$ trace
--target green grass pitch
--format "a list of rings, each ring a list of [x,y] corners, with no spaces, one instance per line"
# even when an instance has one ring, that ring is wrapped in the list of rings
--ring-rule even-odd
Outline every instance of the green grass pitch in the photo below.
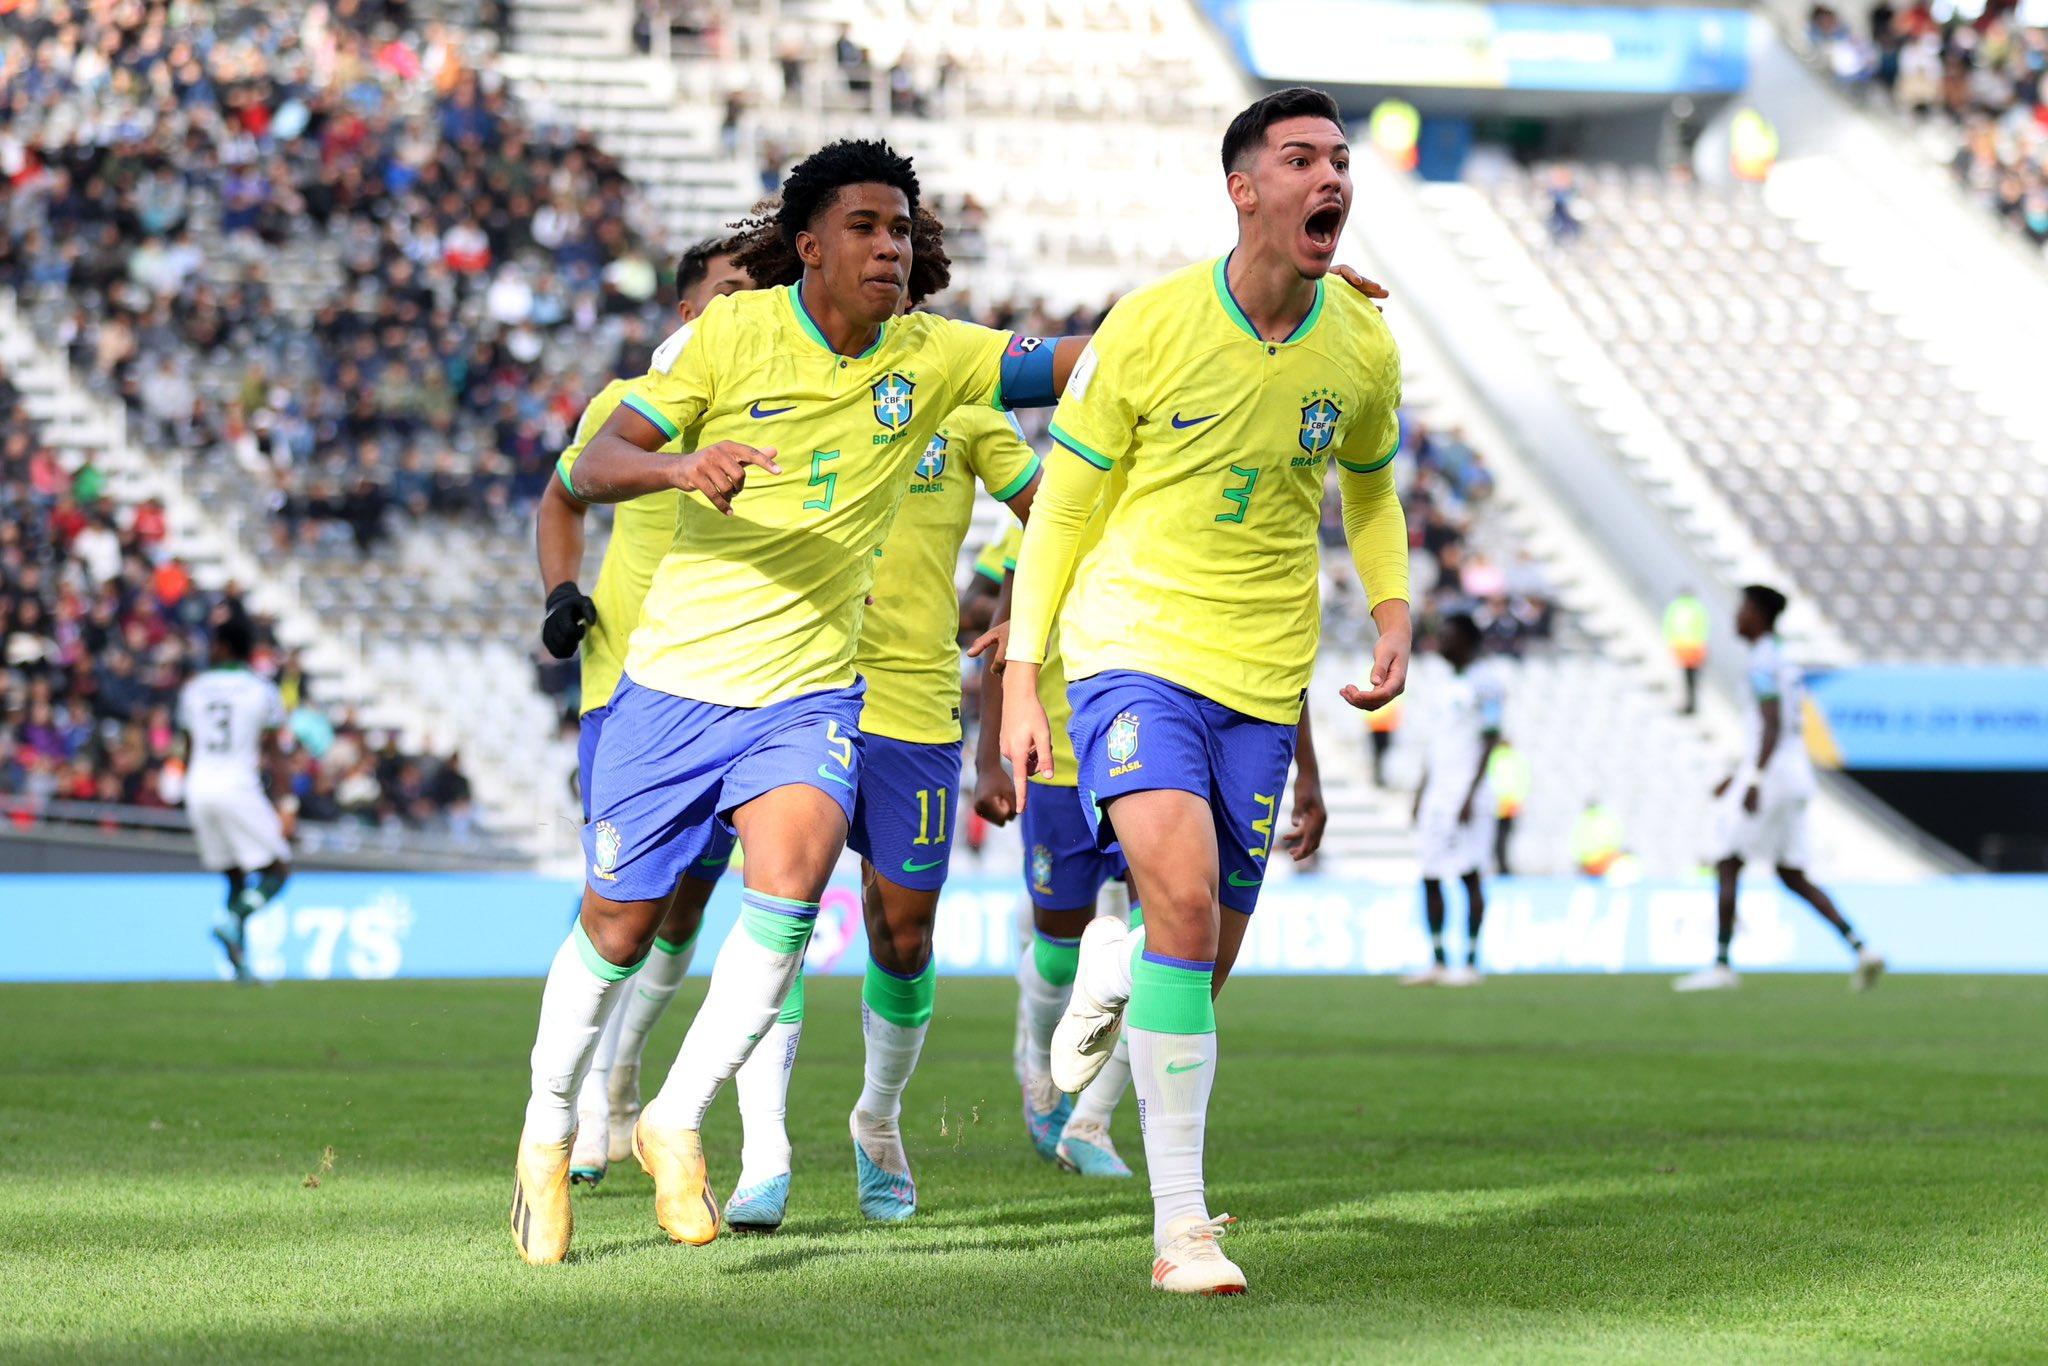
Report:
[[[0,988],[0,1358],[474,1358],[1092,1361],[1188,1354],[1235,1360],[2041,1360],[2048,1340],[2048,979],[1893,978],[1871,997],[1852,997],[1841,978],[1752,978],[1738,994],[1677,998],[1662,979],[1497,978],[1477,992],[1404,992],[1383,981],[1240,979],[1223,998],[1220,1083],[1210,1125],[1211,1207],[1242,1219],[1226,1244],[1252,1281],[1244,1299],[1185,1302],[1149,1290],[1149,1209],[1142,1182],[1082,1182],[1037,1160],[1024,1142],[1008,1068],[1013,987],[1002,980],[949,981],[904,1117],[924,1210],[910,1226],[867,1228],[858,1220],[845,1118],[859,1081],[856,983],[817,980],[791,1099],[796,1168],[791,1221],[780,1236],[672,1248],[655,1229],[646,1177],[617,1168],[599,1194],[578,1196],[573,1262],[540,1270],[519,1263],[504,1227],[537,982]],[[737,1119],[724,1097],[706,1139],[721,1196],[737,1173]],[[703,989],[694,978],[648,1050],[658,1080]],[[1141,1148],[1127,1101],[1117,1139],[1134,1160]]]

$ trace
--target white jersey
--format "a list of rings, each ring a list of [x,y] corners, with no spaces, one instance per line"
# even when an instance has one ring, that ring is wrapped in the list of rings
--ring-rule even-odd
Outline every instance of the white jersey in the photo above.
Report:
[[[1757,757],[1761,749],[1763,721],[1760,704],[1774,699],[1779,703],[1780,731],[1768,768],[1763,775],[1772,790],[1765,796],[1800,798],[1811,794],[1815,780],[1803,733],[1805,695],[1803,671],[1787,657],[1776,634],[1762,636],[1750,646],[1745,674],[1750,694],[1742,774],[1757,777]]]
[[[178,726],[192,737],[186,776],[187,798],[242,792],[262,793],[261,759],[263,734],[287,723],[281,697],[276,685],[245,668],[215,668],[192,677],[180,693],[177,715]]]
[[[1477,662],[1434,688],[1425,752],[1426,774],[1426,804],[1436,799],[1454,805],[1462,803],[1480,763],[1485,746],[1485,733],[1501,729],[1505,695],[1504,682],[1498,670],[1485,662]]]

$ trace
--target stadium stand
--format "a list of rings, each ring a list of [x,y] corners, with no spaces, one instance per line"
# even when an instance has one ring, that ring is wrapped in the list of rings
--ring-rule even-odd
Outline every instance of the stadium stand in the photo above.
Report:
[[[1969,19],[1952,9],[1939,18],[1932,6],[1877,3],[1858,19],[1816,4],[1806,17],[1803,47],[1847,92],[1890,107],[1908,119],[1907,136],[1952,169],[1959,186],[2038,252],[2048,253],[2048,89],[2044,89],[2043,54],[2048,52],[2048,26],[2026,23],[2020,12],[1993,6]]]
[[[1695,465],[1861,658],[1886,659],[1919,647],[1979,660],[2037,659],[2048,640],[2048,609],[2030,589],[2048,477],[2037,460],[1770,211],[1753,187],[1704,187],[1685,177],[1593,165],[1566,170],[1584,225],[1561,236],[1552,219],[1556,185],[1544,175],[1507,174],[1491,187],[1492,204],[1529,252],[1537,254],[1582,322],[1676,436]],[[1861,399],[1875,392],[1892,396],[1885,414],[1870,414]],[[1870,613],[1872,599],[1898,603],[1896,612]],[[1968,615],[1947,610],[1957,598],[1974,604]]]

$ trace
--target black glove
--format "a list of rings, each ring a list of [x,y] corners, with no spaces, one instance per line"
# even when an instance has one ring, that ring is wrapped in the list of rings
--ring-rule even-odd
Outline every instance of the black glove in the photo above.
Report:
[[[597,616],[595,603],[571,580],[557,586],[546,599],[546,612],[541,630],[542,643],[549,654],[558,659],[565,659],[575,654],[589,626],[595,623]]]

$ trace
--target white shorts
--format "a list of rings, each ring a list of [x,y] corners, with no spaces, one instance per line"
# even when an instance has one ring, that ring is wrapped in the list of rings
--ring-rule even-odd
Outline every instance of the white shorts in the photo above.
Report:
[[[278,812],[261,792],[244,790],[188,795],[185,807],[196,837],[201,863],[210,872],[237,868],[250,872],[289,858],[289,849]]]
[[[1714,811],[1714,834],[1708,860],[1717,863],[1732,858],[1745,862],[1804,871],[1811,859],[1809,799],[1803,796],[1772,797],[1766,784],[1755,814],[1743,810],[1745,788],[1737,781],[1716,801]]]
[[[1484,784],[1473,799],[1471,820],[1459,822],[1460,801],[1432,800],[1426,796],[1417,821],[1417,846],[1421,877],[1427,880],[1456,879],[1488,869],[1497,822],[1497,801]]]

